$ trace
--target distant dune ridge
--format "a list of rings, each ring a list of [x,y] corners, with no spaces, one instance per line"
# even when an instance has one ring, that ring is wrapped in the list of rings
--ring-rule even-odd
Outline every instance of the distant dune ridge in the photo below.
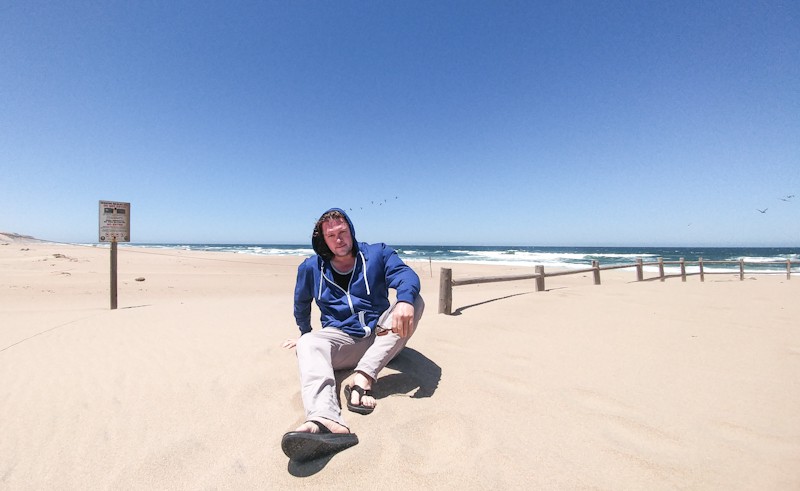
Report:
[[[20,243],[37,242],[41,242],[40,240],[35,238],[31,236],[8,232],[0,232],[0,244],[5,243],[7,244],[12,243]]]

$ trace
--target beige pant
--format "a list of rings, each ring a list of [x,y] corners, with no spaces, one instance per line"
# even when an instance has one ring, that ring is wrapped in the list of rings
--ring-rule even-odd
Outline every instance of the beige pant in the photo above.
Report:
[[[415,331],[424,309],[424,302],[419,295],[414,305],[414,320],[411,332],[407,337],[403,338],[392,332],[379,336],[375,335],[376,328],[370,336],[362,338],[355,338],[335,328],[324,328],[302,335],[299,339],[296,346],[301,382],[301,393],[307,420],[317,420],[324,418],[346,426],[342,417],[338,399],[334,370],[354,369],[377,381],[378,374],[393,358],[399,354]],[[378,325],[391,328],[394,304],[379,317]]]

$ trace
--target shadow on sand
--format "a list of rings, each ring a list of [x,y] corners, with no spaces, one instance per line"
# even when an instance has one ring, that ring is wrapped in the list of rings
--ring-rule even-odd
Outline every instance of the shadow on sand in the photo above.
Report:
[[[380,399],[399,394],[406,394],[416,389],[411,398],[420,398],[431,397],[437,388],[442,374],[441,367],[419,352],[406,346],[387,366],[398,372],[379,377],[372,390],[373,395],[376,399]],[[341,384],[355,372],[351,369],[335,371],[335,376],[337,384],[337,392],[341,392]]]
[[[309,477],[321,471],[336,454],[332,454],[312,461],[302,462],[291,460],[289,460],[287,471],[293,476],[298,477]]]
[[[451,316],[457,316],[462,314],[465,310],[482,305],[518,296],[530,294],[534,292],[522,292],[488,300],[465,306],[457,309],[452,312]]]
[[[442,373],[441,367],[416,350],[406,347],[398,356],[389,363],[388,367],[399,372],[381,377],[375,386],[373,392],[376,398],[379,399],[397,394],[405,394],[416,389],[410,398],[424,398],[431,397],[438,387]]]

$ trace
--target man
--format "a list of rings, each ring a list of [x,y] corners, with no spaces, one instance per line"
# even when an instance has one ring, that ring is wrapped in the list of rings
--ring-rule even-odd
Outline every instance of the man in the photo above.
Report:
[[[299,265],[294,300],[294,315],[301,334],[299,339],[288,339],[282,346],[296,349],[301,379],[301,393],[307,421],[292,432],[285,434],[282,447],[290,458],[304,460],[338,447],[340,449],[358,443],[342,418],[333,370],[356,369],[352,384],[344,389],[348,409],[359,414],[369,414],[376,408],[376,400],[370,393],[380,371],[402,350],[413,333],[424,309],[424,303],[419,295],[420,283],[417,274],[400,259],[395,251],[384,244],[357,243],[352,222],[342,209],[334,208],[324,213],[316,223],[312,236],[312,245],[316,254]],[[312,298],[321,312],[321,330],[312,331],[310,319]],[[396,302],[390,305],[389,288],[396,290]]]

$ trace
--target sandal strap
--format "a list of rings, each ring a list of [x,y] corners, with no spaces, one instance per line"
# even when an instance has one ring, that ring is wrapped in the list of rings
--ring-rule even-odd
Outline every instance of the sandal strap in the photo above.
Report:
[[[359,394],[359,398],[361,398],[365,396],[369,396],[372,397],[371,390],[372,389],[365,389],[362,387],[358,385],[355,384],[351,386],[351,390]]]
[[[316,425],[319,429],[319,433],[323,434],[332,433],[330,429],[329,429],[323,424],[318,421],[312,420],[308,421]]]

